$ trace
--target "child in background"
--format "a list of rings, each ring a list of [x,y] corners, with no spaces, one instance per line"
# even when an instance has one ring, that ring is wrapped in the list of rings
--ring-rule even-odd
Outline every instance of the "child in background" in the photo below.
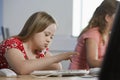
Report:
[[[112,26],[115,14],[116,10],[117,12],[117,7],[119,2],[115,0],[104,0],[101,4],[101,5],[97,7],[89,23],[86,28],[82,31],[78,38],[78,41],[76,46],[75,51],[79,53],[79,55],[75,55],[71,58],[72,62],[70,64],[69,69],[86,69],[98,67],[101,67],[102,62],[106,49],[109,38],[109,36]]]

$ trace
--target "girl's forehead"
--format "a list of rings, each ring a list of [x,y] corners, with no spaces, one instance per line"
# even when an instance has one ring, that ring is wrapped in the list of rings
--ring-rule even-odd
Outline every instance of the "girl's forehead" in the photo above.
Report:
[[[44,31],[49,32],[55,32],[56,30],[56,24],[52,24],[48,26]]]

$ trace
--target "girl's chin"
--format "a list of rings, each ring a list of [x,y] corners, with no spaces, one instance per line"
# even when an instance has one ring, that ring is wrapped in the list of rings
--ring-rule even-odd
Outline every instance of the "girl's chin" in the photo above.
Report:
[[[41,50],[43,50],[47,48],[48,47],[45,47],[41,48]]]

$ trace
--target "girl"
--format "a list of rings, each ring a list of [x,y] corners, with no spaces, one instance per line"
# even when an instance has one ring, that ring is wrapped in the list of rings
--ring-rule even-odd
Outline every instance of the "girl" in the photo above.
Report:
[[[104,0],[101,4],[101,5],[97,7],[93,15],[93,16],[90,21],[86,28],[82,31],[78,38],[78,41],[76,46],[75,51],[79,53],[79,55],[76,55],[72,57],[72,62],[70,64],[69,69],[87,69],[96,67],[100,67],[102,63],[102,62],[106,49],[109,37],[109,34],[111,30],[115,14],[116,10],[117,10],[118,2],[119,1],[113,0]]]
[[[56,30],[56,23],[54,19],[50,15],[45,12],[36,12],[28,19],[24,26],[22,30],[18,35],[14,36],[11,37],[1,42],[0,47],[0,69],[4,68],[8,68],[13,70],[18,74],[28,74],[35,70],[57,70],[62,69],[62,67],[60,63],[59,63],[60,61],[69,59],[69,57],[77,53],[73,52],[69,52],[56,55],[52,56],[52,55],[49,51],[49,45],[52,40]]]

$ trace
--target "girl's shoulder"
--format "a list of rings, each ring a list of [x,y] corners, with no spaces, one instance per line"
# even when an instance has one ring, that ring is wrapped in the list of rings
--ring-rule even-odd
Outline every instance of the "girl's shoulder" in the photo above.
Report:
[[[5,40],[0,43],[0,48],[3,53],[5,53],[5,51],[9,49],[14,48],[18,49],[22,51],[24,50],[23,44],[21,40],[17,38],[12,37],[10,38],[9,38]]]
[[[92,28],[88,30],[81,35],[81,36],[85,37],[83,36],[100,36],[99,29],[97,28]]]
[[[99,42],[100,38],[99,28],[98,30],[98,28],[92,28],[88,30],[81,35],[81,39],[84,39],[82,40],[89,38],[89,39],[93,39],[98,42]],[[80,41],[80,38],[79,39]]]
[[[87,34],[92,34],[94,36],[95,35],[99,35],[100,33],[99,34],[99,29],[97,28],[92,28],[90,29],[84,33]]]
[[[22,42],[19,38],[13,37],[11,37],[9,38],[3,41],[6,42]]]
[[[0,44],[8,46],[12,46],[15,45],[13,46],[17,45],[21,45],[22,43],[23,42],[19,39],[15,37],[11,37],[7,39],[1,42],[3,43]]]

